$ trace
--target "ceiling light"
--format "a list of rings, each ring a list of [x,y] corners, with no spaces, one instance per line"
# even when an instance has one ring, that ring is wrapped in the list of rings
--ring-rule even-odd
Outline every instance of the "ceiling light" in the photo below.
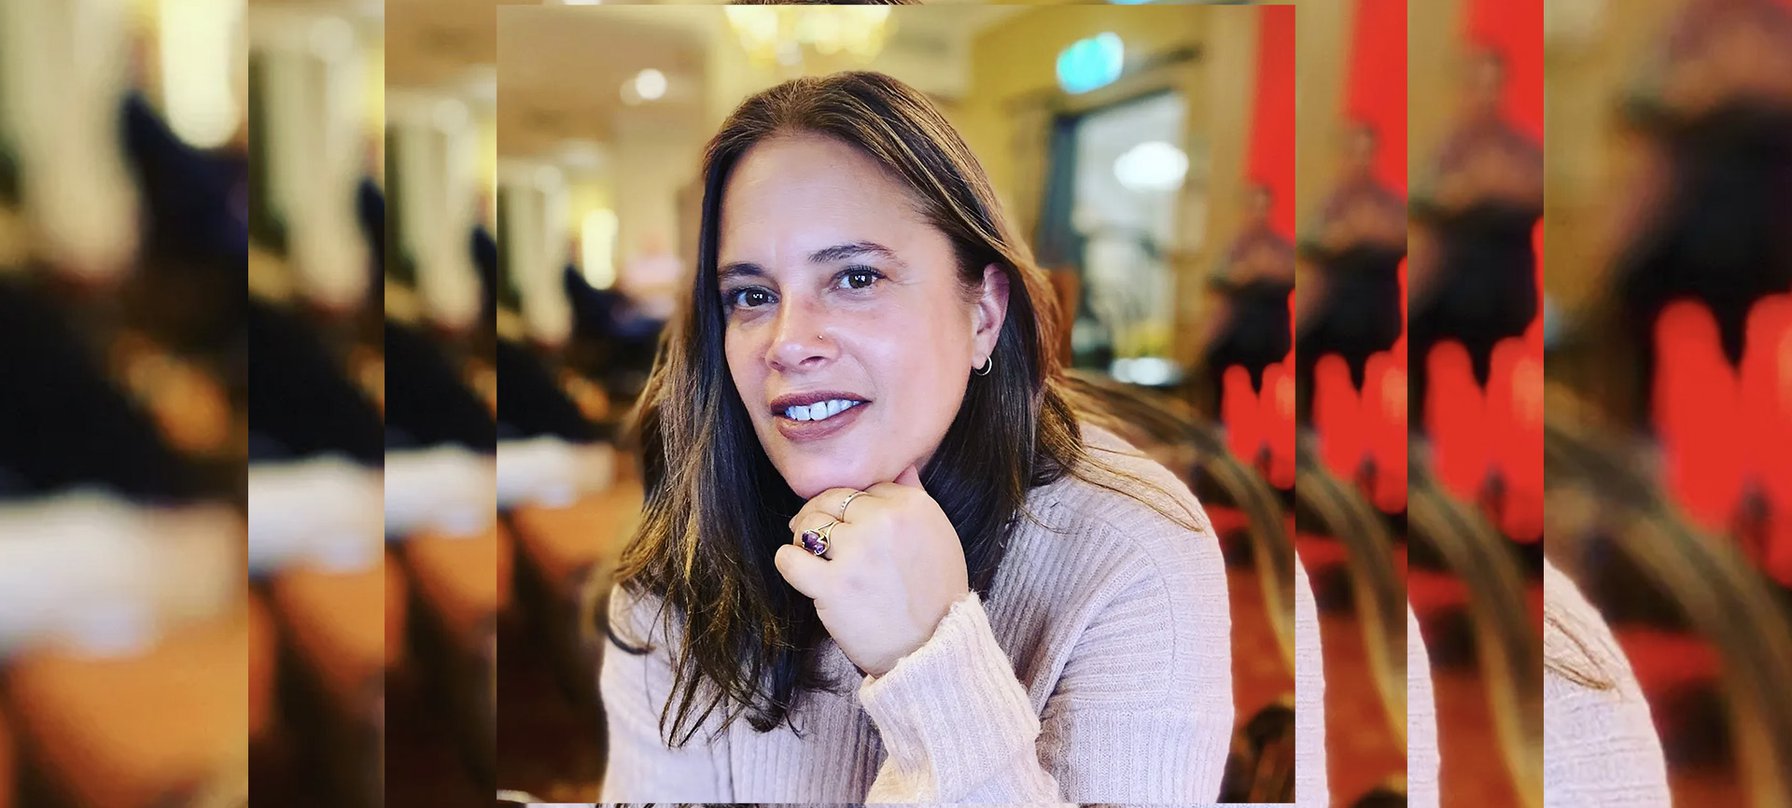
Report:
[[[640,71],[634,78],[634,90],[642,99],[650,101],[659,99],[664,96],[668,83],[666,77],[660,70],[650,68]]]
[[[1135,145],[1117,158],[1114,165],[1115,176],[1124,187],[1134,192],[1153,191],[1169,191],[1180,187],[1188,169],[1188,160],[1186,155],[1174,145],[1161,141],[1150,141]]]

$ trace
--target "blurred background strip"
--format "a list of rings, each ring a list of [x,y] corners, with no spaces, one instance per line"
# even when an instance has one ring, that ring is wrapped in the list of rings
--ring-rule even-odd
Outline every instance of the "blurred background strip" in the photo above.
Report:
[[[1792,586],[1792,473],[1782,447],[1792,444],[1787,305],[1792,277],[1792,4],[1778,0],[1660,0],[1622,4],[1581,1],[1549,3],[1544,22],[1549,127],[1544,252],[1546,259],[1546,531],[1549,560],[1576,581],[1610,624],[1650,705],[1676,803],[1778,805],[1792,798],[1792,699],[1782,684],[1792,672],[1787,593]]]
[[[384,467],[380,438],[385,396],[379,269],[384,239],[378,190],[383,179],[383,9],[377,4],[350,2],[249,3],[249,97],[250,103],[248,308],[249,398],[248,450],[250,594],[257,632],[257,729],[251,739],[251,779],[257,805],[382,805],[386,670],[395,660],[387,640],[390,576],[382,551]]]
[[[1456,2],[1411,4],[1411,207],[1409,302],[1409,415],[1412,432],[1410,596],[1430,661],[1443,805],[1538,805],[1542,803],[1541,621],[1542,617],[1542,333],[1537,246],[1542,205],[1542,2]]]
[[[241,272],[246,253],[248,188],[243,3],[225,1],[18,0],[0,8],[0,347],[0,806],[241,805],[249,794],[247,729],[260,713],[259,667],[246,661],[263,636],[255,602],[245,596],[247,378]]]
[[[1344,3],[1303,3],[1298,8],[1299,74],[1297,206],[1301,225],[1296,241],[1295,346],[1290,366],[1297,401],[1293,525],[1300,561],[1311,574],[1323,647],[1326,758],[1331,802],[1338,805],[1401,804],[1408,796],[1406,757],[1406,595],[1407,443],[1405,413],[1405,358],[1402,289],[1406,246],[1405,95],[1406,8],[1404,3],[1362,0]]]

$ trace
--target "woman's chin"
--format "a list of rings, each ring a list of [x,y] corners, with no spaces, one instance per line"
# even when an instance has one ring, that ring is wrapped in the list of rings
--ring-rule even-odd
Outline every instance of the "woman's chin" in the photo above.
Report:
[[[795,494],[806,501],[832,488],[850,488],[861,489],[869,486],[870,475],[861,467],[843,467],[835,465],[807,464],[799,468],[781,470],[787,483]]]

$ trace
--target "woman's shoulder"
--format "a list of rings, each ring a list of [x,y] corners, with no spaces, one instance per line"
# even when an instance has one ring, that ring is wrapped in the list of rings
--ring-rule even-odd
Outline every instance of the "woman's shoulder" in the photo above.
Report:
[[[1597,608],[1585,596],[1575,582],[1546,559],[1544,563],[1545,609],[1543,639],[1546,701],[1559,704],[1581,700],[1606,703],[1643,702],[1640,688],[1627,659]]]
[[[1086,456],[1077,469],[1053,483],[1035,490],[1026,505],[1034,521],[1020,530],[1040,533],[1042,547],[1073,553],[1112,568],[1150,567],[1160,574],[1189,573],[1193,564],[1204,570],[1203,556],[1218,557],[1218,546],[1203,508],[1187,486],[1165,467],[1108,430],[1084,424]]]
[[[678,620],[669,620],[669,606],[663,598],[643,586],[618,582],[611,585],[604,609],[607,629],[611,642],[631,651],[643,651],[658,647],[678,633]]]
[[[1668,794],[1664,758],[1649,707],[1626,660],[1597,612],[1567,577],[1546,566],[1546,594],[1544,698],[1544,789],[1550,805],[1664,805]],[[1552,577],[1556,586],[1548,589]]]
[[[1058,508],[1120,520],[1126,525],[1177,523],[1187,532],[1211,534],[1211,527],[1199,502],[1183,480],[1159,462],[1114,432],[1093,424],[1083,424],[1085,455],[1075,473],[1069,474],[1046,494]]]

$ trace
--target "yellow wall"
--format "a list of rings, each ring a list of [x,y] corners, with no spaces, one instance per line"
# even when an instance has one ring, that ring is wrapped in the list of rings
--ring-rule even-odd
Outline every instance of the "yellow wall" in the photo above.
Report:
[[[1462,27],[1463,0],[1408,0],[1408,184],[1418,184],[1425,178],[1460,106],[1459,96],[1466,56]]]
[[[484,223],[489,231],[496,233],[497,153],[497,134],[495,113],[483,112],[476,116],[477,147],[479,164],[480,192],[488,200],[484,215]]]
[[[362,33],[362,87],[365,122],[364,134],[372,153],[370,171],[383,185],[384,177],[385,86],[383,29]]]
[[[1183,363],[1192,362],[1200,317],[1198,288],[1217,251],[1240,224],[1237,203],[1245,176],[1256,60],[1257,12],[1249,8],[1127,7],[1079,5],[1027,11],[981,34],[973,48],[971,94],[958,106],[954,120],[985,168],[1022,236],[1030,239],[1035,230],[1048,167],[1049,131],[1054,112],[1087,110],[1163,88],[1180,92],[1187,104],[1183,150],[1191,156],[1190,173],[1178,205],[1181,241],[1168,256],[1178,287],[1172,354]],[[1129,58],[1193,46],[1202,52],[1197,60],[1126,77],[1107,88],[1070,98],[1057,89],[1056,58],[1072,42],[1103,32],[1113,32],[1123,40]]]
[[[1296,211],[1298,227],[1309,227],[1312,212],[1335,182],[1340,168],[1340,141],[1348,49],[1354,4],[1345,0],[1315,2],[1309,1],[1298,4],[1296,23],[1297,35],[1296,94],[1296,144],[1297,154]]]
[[[1060,52],[1075,41],[1106,31],[1119,35],[1129,55],[1156,52],[1173,47],[1200,43],[1206,13],[1183,7],[1125,7],[1082,5],[1029,10],[997,24],[978,37],[973,48],[971,94],[960,107],[959,127],[1005,201],[1016,208],[1010,211],[1030,234],[1037,198],[1037,186],[1043,172],[1042,153],[1049,117],[1022,100],[1057,94],[1056,60]],[[1090,106],[1124,95],[1163,86],[1168,81],[1188,89],[1192,69],[1174,77],[1148,76],[1138,80],[1124,79],[1115,86],[1087,94],[1071,102]]]
[[[1613,113],[1620,94],[1638,72],[1670,19],[1685,4],[1680,0],[1638,0],[1624,3],[1622,11],[1608,3],[1597,36],[1578,43],[1547,42],[1545,51],[1546,193],[1544,268],[1545,289],[1560,303],[1572,307],[1586,301],[1597,284],[1597,275],[1609,260],[1613,215],[1625,206],[1625,189],[1636,153],[1615,131]]]

